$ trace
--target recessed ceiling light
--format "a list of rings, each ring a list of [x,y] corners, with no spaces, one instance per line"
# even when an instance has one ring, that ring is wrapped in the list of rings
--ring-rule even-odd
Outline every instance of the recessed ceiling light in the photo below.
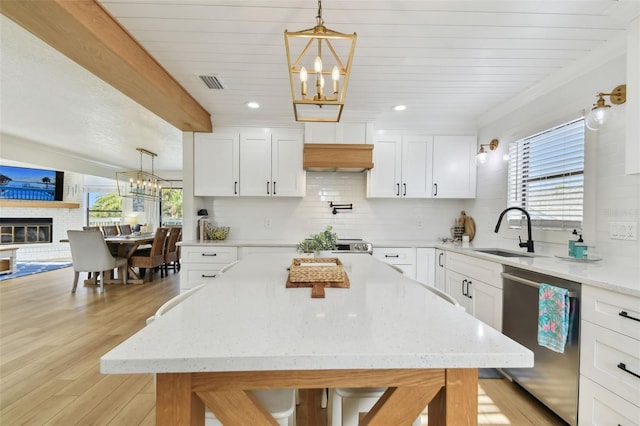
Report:
[[[247,107],[252,109],[256,109],[260,107],[259,103],[251,101],[252,102],[247,102],[246,105]]]
[[[404,105],[397,105],[393,107],[393,110],[396,111],[402,111],[406,110],[406,106]]]

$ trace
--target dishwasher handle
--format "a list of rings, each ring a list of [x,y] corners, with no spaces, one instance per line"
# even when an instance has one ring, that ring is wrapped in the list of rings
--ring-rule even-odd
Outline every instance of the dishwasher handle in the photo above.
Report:
[[[542,284],[534,281],[517,276],[509,273],[504,272],[500,274],[503,278],[507,279],[523,284],[536,288],[539,288]],[[576,293],[572,291],[568,291],[567,295],[569,298],[573,298],[578,297]]]

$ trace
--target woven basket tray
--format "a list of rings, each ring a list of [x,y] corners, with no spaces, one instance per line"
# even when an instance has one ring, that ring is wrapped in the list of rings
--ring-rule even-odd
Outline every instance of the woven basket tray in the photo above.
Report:
[[[325,283],[334,282],[345,282],[345,273],[343,265],[338,258],[294,258],[290,268],[289,279],[290,283],[308,283],[321,282]],[[333,263],[338,266],[301,266],[302,263]]]

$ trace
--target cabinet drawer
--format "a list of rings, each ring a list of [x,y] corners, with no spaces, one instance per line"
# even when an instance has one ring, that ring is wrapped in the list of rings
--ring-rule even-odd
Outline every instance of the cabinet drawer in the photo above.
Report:
[[[477,279],[498,288],[502,289],[502,282],[501,273],[503,268],[501,264],[494,262],[460,254],[453,252],[447,252],[446,257],[446,268],[457,272],[469,277]]]
[[[207,268],[196,268],[192,269],[190,268],[188,269],[184,269],[180,272],[186,277],[186,282],[189,288],[193,287],[198,284],[210,281],[214,279],[220,275],[219,272],[220,268],[211,269]]]
[[[635,339],[640,339],[640,321],[629,318],[621,315],[627,315],[633,318],[640,319],[640,298],[610,291],[586,285],[582,286],[582,318]]]
[[[415,265],[416,253],[414,248],[378,248],[374,247],[373,252],[373,256],[378,259],[384,262],[399,265],[406,264]]]
[[[640,340],[630,338],[586,321],[582,321],[581,340],[581,374],[588,377],[601,384],[616,394],[624,398],[637,398],[640,393],[640,378],[633,375],[640,374]],[[622,363],[628,371],[618,368]]]
[[[232,262],[238,259],[237,247],[214,247],[192,246],[183,246],[181,250],[181,263],[212,263],[224,265]]]
[[[578,415],[579,425],[611,425],[640,426],[640,408],[619,397],[613,393],[602,387],[585,377],[581,375],[579,390],[579,411]]]

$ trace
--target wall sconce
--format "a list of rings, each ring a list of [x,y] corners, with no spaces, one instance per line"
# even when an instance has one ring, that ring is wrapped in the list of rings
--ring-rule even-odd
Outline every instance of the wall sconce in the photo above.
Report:
[[[598,130],[610,120],[611,112],[611,105],[605,104],[604,96],[609,96],[612,104],[618,105],[626,102],[626,84],[622,84],[613,89],[611,93],[597,93],[598,98],[597,102],[587,116],[585,122],[586,126],[592,130]]]
[[[498,139],[492,139],[489,144],[480,144],[480,148],[476,156],[476,163],[479,164],[485,164],[487,159],[488,154],[486,150],[485,151],[485,147],[489,147],[489,150],[492,151],[496,150],[499,145],[499,143]]]

